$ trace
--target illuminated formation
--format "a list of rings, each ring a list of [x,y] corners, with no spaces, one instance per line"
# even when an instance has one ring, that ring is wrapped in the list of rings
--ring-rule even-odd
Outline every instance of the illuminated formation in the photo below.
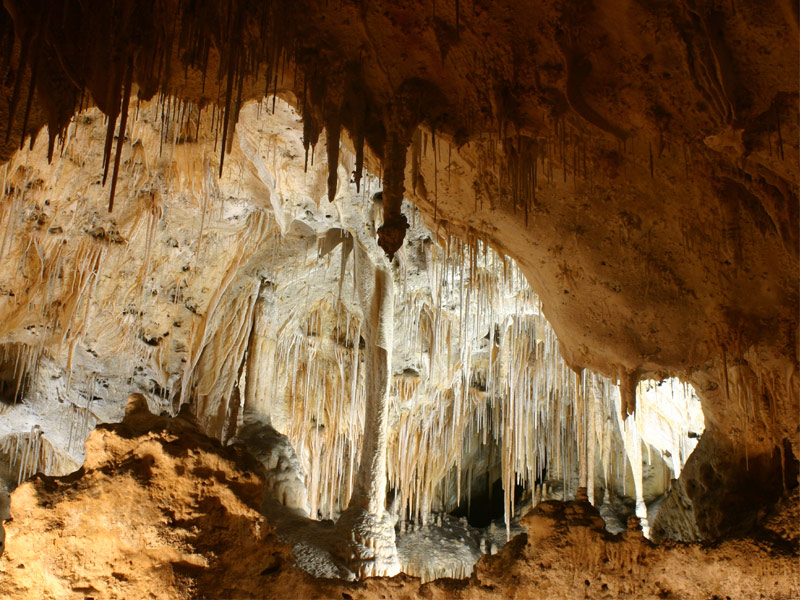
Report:
[[[148,120],[155,106],[141,105],[131,116],[132,141],[120,174],[120,189],[153,198],[158,207],[127,224],[97,225],[87,235],[106,237],[98,251],[87,256],[86,242],[73,243],[65,226],[85,216],[79,206],[50,203],[53,214],[73,213],[63,226],[55,219],[8,238],[8,249],[24,257],[31,245],[40,249],[50,277],[40,277],[42,308],[19,325],[40,344],[18,343],[5,362],[15,366],[8,387],[18,401],[6,414],[29,413],[34,403],[19,402],[21,396],[86,393],[84,401],[66,402],[48,424],[7,434],[3,446],[20,482],[38,470],[51,474],[69,473],[80,460],[83,442],[98,420],[96,402],[112,415],[150,377],[149,405],[175,416],[186,402],[209,435],[231,439],[245,418],[249,424],[239,438],[267,449],[259,424],[284,434],[298,456],[263,460],[274,473],[276,500],[316,518],[340,519],[348,505],[374,516],[377,537],[393,548],[395,520],[426,526],[434,516],[470,504],[476,478],[490,487],[500,479],[507,535],[515,516],[515,485],[529,490],[527,508],[548,496],[546,486],[560,481],[560,499],[572,498],[584,486],[591,502],[603,503],[595,488],[630,496],[647,532],[642,464],[668,453],[671,476],[662,477],[661,493],[679,473],[696,442],[687,435],[702,433],[702,418],[685,400],[693,396],[686,387],[667,382],[671,393],[625,417],[616,383],[588,372],[576,373],[564,363],[541,304],[515,263],[476,237],[466,242],[429,231],[411,205],[405,207],[411,227],[392,267],[375,242],[374,178],[366,174],[364,193],[338,178],[335,202],[299,195],[316,186],[315,172],[291,157],[301,152],[298,131],[286,128],[297,116],[284,102],[275,102],[275,114],[259,115],[269,107],[250,105],[242,109],[240,153],[229,161],[234,173],[249,166],[266,193],[263,205],[223,196],[223,185],[242,195],[243,181],[217,181],[206,159],[174,160],[184,149],[174,141],[171,162],[158,162],[164,151]],[[115,348],[130,364],[87,367],[78,347],[89,341]],[[202,213],[198,230],[158,228],[158,221],[179,218],[187,199]],[[11,179],[32,172],[41,156],[34,149],[10,163]],[[85,156],[66,145],[63,157],[38,168],[63,172]],[[359,575],[397,573],[396,550],[387,550],[387,567],[355,567]],[[73,129],[74,141],[92,137],[92,113],[77,115]],[[45,378],[37,371],[42,356],[45,364],[63,359],[66,376]],[[63,283],[57,275],[73,262],[86,267],[78,282]],[[393,521],[382,526],[387,488],[395,498]],[[108,376],[98,382],[98,372],[114,375],[125,393],[109,394]],[[169,186],[199,180],[191,192],[174,193]],[[77,195],[85,182],[76,174],[65,196]],[[209,270],[220,275],[217,289],[204,289]],[[125,306],[126,320],[110,319],[116,306]],[[165,259],[171,252],[184,258],[179,269]],[[372,415],[367,406],[377,398],[384,406]],[[385,367],[374,362],[388,343]],[[104,304],[102,285],[117,289]],[[364,448],[376,459],[362,462]],[[108,267],[119,277],[102,277]],[[378,295],[378,280],[388,287]]]

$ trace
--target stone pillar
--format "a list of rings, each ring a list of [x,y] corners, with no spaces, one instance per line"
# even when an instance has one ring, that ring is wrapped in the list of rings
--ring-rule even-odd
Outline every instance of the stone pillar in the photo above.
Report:
[[[354,258],[359,301],[363,312],[362,330],[365,341],[365,377],[366,393],[365,422],[360,461],[353,492],[348,507],[337,523],[337,528],[349,541],[341,550],[340,557],[359,578],[370,576],[394,576],[400,569],[395,539],[394,524],[385,509],[386,493],[386,451],[388,432],[388,401],[394,324],[394,283],[388,264],[376,266],[363,248],[356,241]]]

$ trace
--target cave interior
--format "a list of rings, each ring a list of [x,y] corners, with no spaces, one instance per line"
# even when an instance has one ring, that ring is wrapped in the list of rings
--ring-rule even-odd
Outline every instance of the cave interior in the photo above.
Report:
[[[800,269],[798,4],[794,1],[480,0],[228,0],[5,0],[0,12],[0,515],[3,520],[0,594],[10,597],[510,597],[541,598],[798,597],[800,451]]]

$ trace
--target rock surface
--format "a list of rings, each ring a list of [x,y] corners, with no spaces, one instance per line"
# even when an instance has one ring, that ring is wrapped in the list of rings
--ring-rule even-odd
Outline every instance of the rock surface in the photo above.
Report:
[[[404,193],[438,238],[463,237],[516,258],[554,327],[567,363],[622,381],[621,416],[636,411],[635,384],[640,378],[676,376],[693,384],[702,401],[707,428],[664,515],[691,504],[696,515],[673,529],[715,539],[756,529],[765,510],[797,486],[800,454],[798,340],[800,253],[798,186],[798,10],[794,2],[671,2],[453,1],[217,2],[65,0],[59,3],[6,0],[0,10],[0,113],[3,171],[0,377],[5,398],[15,402],[22,373],[37,372],[36,400],[5,418],[4,453],[24,447],[20,479],[38,470],[67,473],[80,463],[80,443],[96,423],[119,420],[128,386],[146,389],[151,407],[173,413],[189,401],[204,432],[229,440],[241,419],[243,366],[267,258],[290,250],[273,230],[292,235],[295,248],[336,222],[332,212],[320,227],[286,217],[284,194],[296,208],[335,199],[342,178],[367,188],[364,172],[383,173],[383,226],[373,225],[390,255],[408,249],[407,221],[400,211]],[[303,112],[302,139],[288,154],[258,137],[271,131],[247,118],[247,99],[262,99],[266,89]],[[301,187],[280,179],[283,166],[319,161],[325,139],[328,177],[313,169]],[[312,464],[311,513],[322,509],[321,452],[296,445],[299,458]],[[76,143],[75,113],[94,103],[97,131]],[[51,144],[42,139],[31,163],[17,149],[46,124]],[[221,198],[219,219],[208,221],[209,198]],[[712,550],[737,563],[732,541]],[[632,463],[641,467],[641,447],[632,433]],[[337,485],[326,507],[333,513],[345,485]],[[503,440],[523,439],[521,427],[506,427]],[[647,515],[643,490],[636,490],[638,515]],[[355,454],[341,442],[336,457],[348,454],[351,473]],[[55,440],[75,454],[65,458],[52,450]],[[252,347],[270,351],[272,341],[263,335]],[[748,578],[735,593],[760,592]],[[263,392],[250,400],[265,408],[272,400]],[[616,579],[616,593],[636,593]],[[200,137],[213,151],[195,152]],[[92,331],[88,296],[96,302]],[[513,476],[506,459],[507,497]],[[327,472],[345,472],[330,460]],[[439,466],[450,469],[456,452]],[[700,574],[696,585],[713,585]]]
[[[293,566],[288,550],[277,539],[258,510],[263,494],[263,469],[239,446],[224,446],[198,432],[190,417],[167,419],[149,414],[141,398],[132,398],[124,423],[100,427],[88,438],[86,467],[70,476],[57,478],[39,476],[13,491],[7,551],[0,561],[0,596],[19,599],[60,598],[289,598],[546,598],[551,599],[606,598],[794,598],[800,591],[796,574],[797,540],[796,496],[771,520],[772,538],[734,540],[712,545],[688,544],[653,546],[635,529],[613,537],[606,532],[598,512],[586,502],[544,502],[523,519],[528,532],[513,539],[498,555],[482,557],[469,580],[442,579],[425,584],[404,574],[390,579],[372,578],[358,584],[315,578]]]
[[[28,135],[47,123],[53,140],[88,96],[110,117],[103,152],[107,178],[115,182],[114,128],[135,89],[143,99],[168,90],[198,107],[215,104],[225,110],[213,116],[221,147],[230,146],[242,101],[275,90],[303,110],[305,148],[315,148],[323,128],[337,142],[347,131],[356,155],[355,182],[364,163],[383,173],[390,198],[384,208],[394,233],[403,188],[435,227],[466,236],[472,232],[516,259],[543,302],[569,363],[627,381],[670,374],[692,381],[701,391],[710,431],[685,475],[689,495],[700,509],[738,497],[746,520],[775,498],[786,469],[771,458],[788,448],[797,457],[799,402],[797,316],[800,236],[798,232],[798,12],[792,1],[645,3],[623,0],[593,3],[533,2],[364,2],[180,3],[175,0],[153,0],[149,10],[135,10],[135,1],[122,2],[117,12],[103,1],[62,3],[58,18],[39,19],[38,3],[7,0],[0,14],[2,42],[9,58],[1,64],[4,87],[0,121],[8,124],[1,155],[6,160]],[[706,535],[719,535],[736,528],[738,516],[697,522]],[[332,143],[327,152],[332,174],[321,188],[334,193],[339,145]],[[179,105],[163,105],[164,127],[185,117]],[[721,455],[718,480],[711,482],[702,469]],[[764,499],[746,497],[738,492],[751,487],[765,489]],[[760,467],[742,479],[752,455]]]

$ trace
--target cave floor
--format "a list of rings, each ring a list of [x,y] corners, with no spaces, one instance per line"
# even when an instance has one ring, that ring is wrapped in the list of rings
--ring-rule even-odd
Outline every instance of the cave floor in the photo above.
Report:
[[[129,416],[123,424],[99,426],[88,439],[86,465],[74,474],[59,478],[38,476],[16,488],[11,497],[12,520],[7,523],[6,552],[0,560],[0,598],[418,598],[800,598],[798,574],[798,491],[783,500],[754,537],[701,544],[652,544],[637,531],[609,534],[597,510],[586,502],[543,502],[521,520],[529,532],[515,537],[496,554],[481,557],[468,579],[437,579],[427,583],[407,575],[354,582],[312,576],[296,566],[289,547],[280,540],[261,511],[264,481],[257,462],[239,445],[224,446],[201,434],[192,422],[143,414]],[[299,528],[298,540],[324,536],[325,521]]]

